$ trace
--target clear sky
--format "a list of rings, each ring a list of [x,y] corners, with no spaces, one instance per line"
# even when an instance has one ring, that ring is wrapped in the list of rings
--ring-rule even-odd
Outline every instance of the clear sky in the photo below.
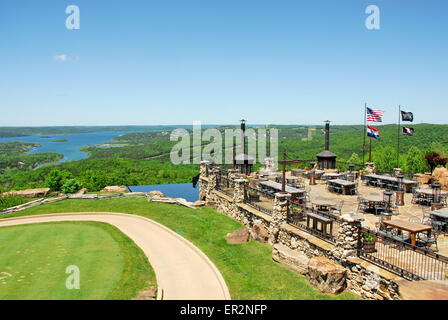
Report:
[[[448,1],[444,0],[330,0],[326,1],[272,0],[159,0],[155,1],[51,0],[10,0],[0,2],[0,126],[45,125],[116,125],[190,124],[195,120],[211,124],[235,123],[243,117],[250,123],[303,124],[319,124],[328,119],[334,124],[362,124],[364,103],[371,107],[386,110],[385,123],[397,121],[398,105],[403,105],[404,110],[414,112],[415,122],[448,123]],[[380,8],[380,30],[368,30],[365,25],[366,7],[373,4]],[[80,8],[80,30],[68,30],[65,25],[67,6],[73,4]]]

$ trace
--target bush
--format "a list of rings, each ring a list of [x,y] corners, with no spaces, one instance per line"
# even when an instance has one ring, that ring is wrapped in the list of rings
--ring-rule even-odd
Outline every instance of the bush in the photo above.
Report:
[[[0,210],[1,210],[19,205],[27,202],[28,201],[24,198],[19,196],[15,196],[9,195],[11,196],[0,196]]]
[[[61,191],[62,186],[64,185],[65,181],[72,178],[72,174],[68,171],[64,170],[63,171],[56,169],[52,169],[46,177],[45,180],[45,185],[49,188],[54,192],[57,191]]]
[[[81,189],[82,186],[79,183],[76,179],[66,179],[61,189],[62,193],[66,194],[73,193],[74,193]]]

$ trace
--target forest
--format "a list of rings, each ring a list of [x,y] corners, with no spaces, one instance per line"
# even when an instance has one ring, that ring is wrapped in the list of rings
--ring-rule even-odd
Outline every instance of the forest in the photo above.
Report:
[[[31,155],[23,154],[41,145],[37,143],[22,142],[18,141],[16,142],[12,142],[0,143],[0,174],[4,175],[7,171],[14,170],[22,171],[27,170],[31,170],[43,164],[58,161],[63,158],[61,154],[54,153],[45,152],[47,153],[29,154]]]
[[[191,182],[192,177],[198,174],[198,165],[190,164],[175,165],[171,163],[169,154],[176,141],[171,141],[168,131],[131,133],[117,137],[108,143],[109,147],[91,146],[84,149],[89,155],[88,159],[55,164],[41,165],[60,159],[61,155],[43,153],[32,155],[23,154],[37,145],[26,143],[0,143],[0,187],[6,190],[31,188],[48,186],[54,191],[68,191],[84,187],[92,191],[98,191],[108,185],[138,185]],[[407,173],[425,172],[429,170],[424,156],[431,151],[448,157],[448,125],[415,124],[415,136],[402,136],[400,143],[400,167]],[[279,154],[286,150],[288,159],[306,160],[315,159],[315,155],[323,150],[324,146],[323,126],[294,126],[270,126],[279,130]],[[330,150],[338,155],[338,161],[363,164],[363,126],[344,126],[332,125],[331,129]],[[372,140],[372,158],[380,172],[390,172],[397,166],[397,125],[392,125],[377,126],[381,131],[381,140]],[[370,138],[366,138],[367,148],[365,149],[364,160],[368,160],[368,146]],[[229,126],[217,128],[222,131]]]

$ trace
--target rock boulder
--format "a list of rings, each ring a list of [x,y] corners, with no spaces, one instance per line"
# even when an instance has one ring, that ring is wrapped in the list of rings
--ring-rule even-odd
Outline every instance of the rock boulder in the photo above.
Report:
[[[193,205],[194,206],[196,207],[205,206],[205,201],[199,200],[198,200],[194,202]]]
[[[423,185],[429,183],[431,179],[431,175],[429,174],[414,174],[413,179]]]
[[[126,191],[126,188],[123,186],[105,186],[107,187],[103,188],[102,192],[116,192],[121,193]]]
[[[267,242],[269,238],[269,232],[268,230],[263,224],[259,223],[257,224],[255,224],[251,229],[251,234],[254,240],[261,242]]]
[[[150,191],[149,194],[151,197],[162,197],[166,196],[160,191],[156,190],[152,191]]]
[[[319,256],[321,257],[314,257],[309,261],[307,277],[309,282],[320,291],[323,293],[327,293],[336,294],[342,292],[346,287],[346,269],[340,265],[336,263],[325,257]]]
[[[248,242],[250,238],[250,236],[249,232],[247,228],[242,228],[230,233],[229,232],[226,236],[227,242],[229,244],[236,244]]]
[[[436,181],[440,183],[443,190],[448,190],[448,169],[446,168],[436,168],[433,173],[432,175],[433,181]]]
[[[2,195],[8,195],[19,196],[27,198],[36,198],[45,196],[49,194],[50,192],[50,188],[38,188],[36,189],[28,189],[24,190],[16,191],[15,190],[3,193]]]
[[[279,244],[275,244],[273,248],[272,257],[273,260],[303,275],[307,274],[308,270],[308,266],[310,259],[304,254],[300,252],[291,249],[283,245]]]

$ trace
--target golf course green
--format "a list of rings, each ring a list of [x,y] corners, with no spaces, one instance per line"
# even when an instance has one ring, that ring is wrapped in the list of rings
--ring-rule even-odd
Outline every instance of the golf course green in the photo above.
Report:
[[[0,227],[0,300],[10,299],[102,299],[131,299],[137,296],[141,290],[148,286],[156,286],[155,275],[145,255],[129,238],[116,228],[106,223],[94,222],[54,222],[46,223],[4,227]],[[75,266],[79,271],[79,289],[74,288],[70,289],[66,287],[66,281],[73,273],[68,266]]]

